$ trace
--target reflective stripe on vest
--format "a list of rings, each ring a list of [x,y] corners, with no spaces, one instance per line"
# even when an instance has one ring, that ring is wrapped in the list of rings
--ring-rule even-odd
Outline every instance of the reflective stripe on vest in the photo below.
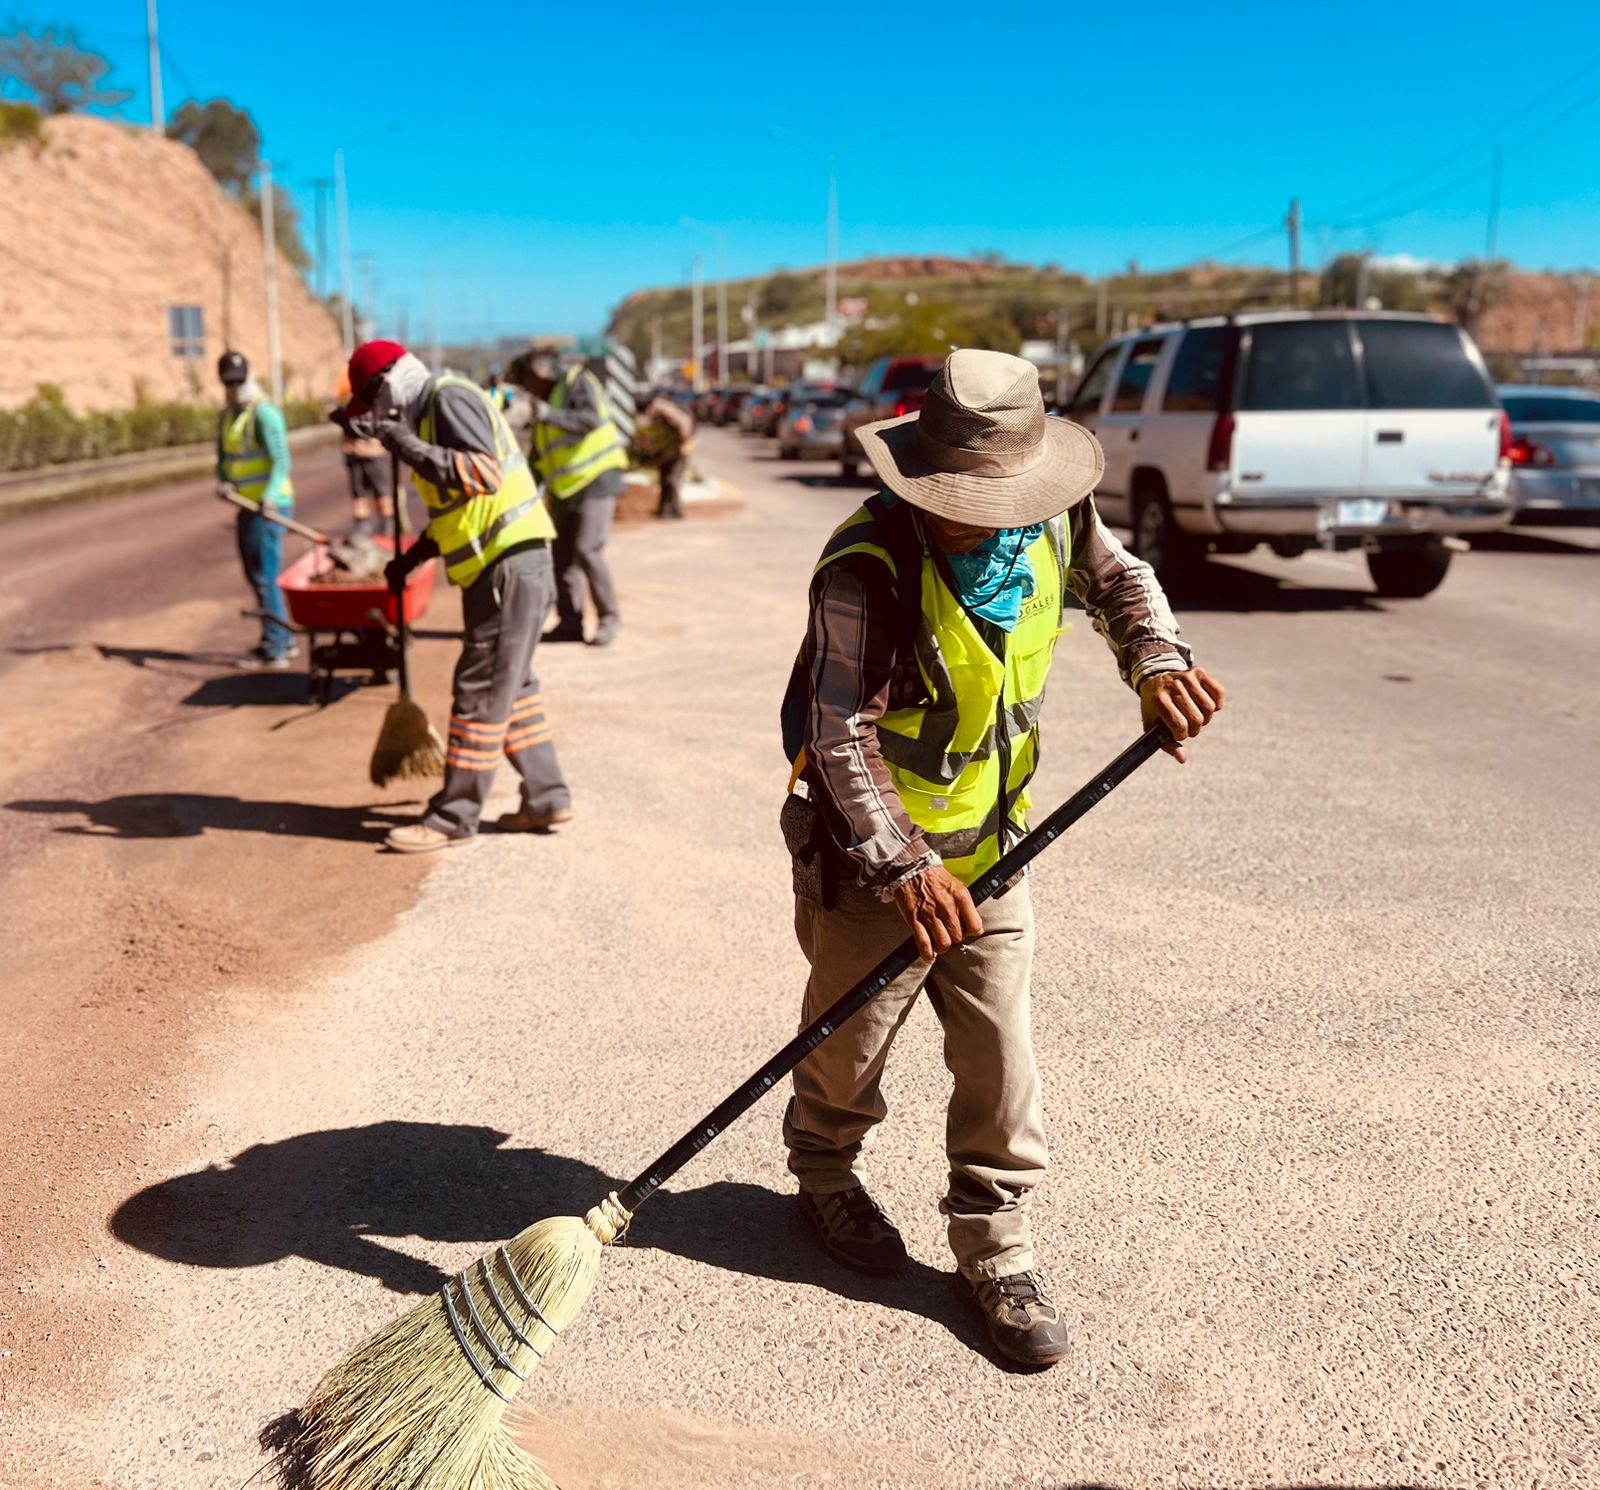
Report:
[[[876,723],[877,740],[902,806],[955,877],[971,884],[1004,853],[1003,825],[1013,837],[1024,832],[1030,799],[1026,790],[1039,762],[1038,720],[1055,643],[1063,629],[1067,540],[1065,518],[1053,520],[1027,552],[1036,585],[1011,633],[979,627],[946,583],[941,566],[924,543],[917,575],[897,573],[910,562],[903,552],[898,561],[871,509],[863,507],[835,531],[817,566],[817,572],[851,554],[869,555],[887,565],[899,585],[911,583],[920,587],[914,654],[923,700],[916,705],[888,710]],[[985,639],[985,632],[1003,639],[999,656]]]
[[[564,408],[580,378],[590,378],[601,423],[586,434],[574,433],[545,422],[535,425],[534,446],[539,471],[552,498],[558,501],[572,496],[607,470],[626,468],[628,461],[625,442],[610,415],[610,407],[600,380],[583,367],[572,368],[556,383],[549,400],[551,408]]]
[[[257,505],[261,503],[272,472],[272,456],[259,441],[256,424],[256,403],[250,403],[235,411],[224,409],[221,418],[221,467],[223,479],[232,485],[241,497]],[[286,478],[277,493],[286,504],[293,494],[292,483]]]
[[[501,413],[483,389],[464,378],[446,374],[432,380],[418,431],[423,442],[435,444],[437,392],[447,386],[466,389],[484,402],[494,434],[494,454],[501,471],[501,485],[495,492],[473,495],[457,491],[444,491],[414,472],[413,482],[429,512],[428,533],[438,545],[450,582],[462,588],[470,586],[495,559],[515,544],[554,537],[554,528],[527,462]]]

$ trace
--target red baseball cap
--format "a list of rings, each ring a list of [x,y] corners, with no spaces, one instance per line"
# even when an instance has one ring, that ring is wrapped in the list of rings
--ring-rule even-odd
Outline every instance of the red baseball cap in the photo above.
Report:
[[[368,386],[375,378],[408,353],[407,349],[397,342],[385,340],[373,340],[358,346],[351,355],[348,366],[351,395],[344,412],[353,418],[370,412],[370,390]]]

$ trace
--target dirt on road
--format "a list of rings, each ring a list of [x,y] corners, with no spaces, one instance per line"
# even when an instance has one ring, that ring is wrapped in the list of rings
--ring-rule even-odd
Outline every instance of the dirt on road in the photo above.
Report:
[[[1464,556],[1440,594],[1411,606],[1377,601],[1353,557],[1224,564],[1182,619],[1231,704],[1189,768],[1153,763],[1038,863],[1034,1017],[1054,1159],[1032,1214],[1045,1277],[1078,1329],[1073,1358],[1043,1375],[1004,1371],[951,1299],[942,1222],[944,1076],[936,1020],[919,1004],[894,1049],[872,1175],[914,1258],[898,1281],[844,1274],[800,1230],[770,1098],[651,1200],[534,1383],[517,1430],[573,1490],[776,1490],[780,1486],[1220,1490],[1289,1485],[1588,1490],[1599,1464],[1600,1296],[1593,1281],[1600,939],[1593,912],[1595,700],[1562,666],[1598,624],[1593,547],[1528,537]],[[6,639],[0,659],[2,692],[48,699],[52,664],[73,704],[20,734],[0,811],[7,894],[31,893],[12,965],[27,1093],[1,1096],[17,1176],[0,1304],[0,1484],[196,1490],[241,1483],[260,1466],[254,1435],[356,1340],[535,1217],[579,1212],[649,1159],[793,1031],[803,974],[776,817],[785,779],[775,715],[804,615],[805,577],[826,533],[864,493],[713,430],[703,459],[746,490],[743,521],[672,524],[615,546],[626,624],[615,647],[539,654],[577,817],[548,838],[491,837],[402,888],[371,845],[400,796],[368,792],[361,768],[386,695],[358,692],[318,716],[282,696],[250,704],[224,669],[191,660],[238,637],[233,556],[214,534],[214,593],[160,565],[166,544],[59,514],[8,548]],[[1058,800],[1134,736],[1138,712],[1096,637],[1080,624],[1055,664],[1037,799]],[[19,586],[67,592],[76,549],[99,554],[58,610],[17,608]],[[449,644],[423,640],[424,702],[442,705]]]

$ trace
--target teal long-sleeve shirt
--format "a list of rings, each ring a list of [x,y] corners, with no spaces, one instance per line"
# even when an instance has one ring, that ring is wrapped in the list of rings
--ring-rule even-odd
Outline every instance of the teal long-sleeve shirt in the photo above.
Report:
[[[263,503],[285,512],[292,510],[294,498],[283,491],[290,478],[290,453],[285,422],[281,411],[267,400],[260,400],[253,405],[256,437],[271,459],[271,470],[263,495]],[[223,474],[222,428],[228,419],[225,411],[223,422],[219,427],[217,472],[220,480]]]

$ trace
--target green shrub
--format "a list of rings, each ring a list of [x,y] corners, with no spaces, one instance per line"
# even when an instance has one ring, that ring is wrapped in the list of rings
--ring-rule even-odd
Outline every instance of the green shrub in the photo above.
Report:
[[[11,144],[26,144],[41,150],[46,145],[46,136],[42,117],[38,110],[28,104],[0,99],[0,150]]]
[[[219,405],[152,401],[142,395],[130,410],[75,413],[67,404],[62,390],[54,384],[39,384],[31,401],[15,409],[0,411],[0,470],[24,470],[59,463],[204,443],[215,440]],[[323,423],[327,417],[321,404],[311,400],[286,400],[283,412],[290,429]]]

